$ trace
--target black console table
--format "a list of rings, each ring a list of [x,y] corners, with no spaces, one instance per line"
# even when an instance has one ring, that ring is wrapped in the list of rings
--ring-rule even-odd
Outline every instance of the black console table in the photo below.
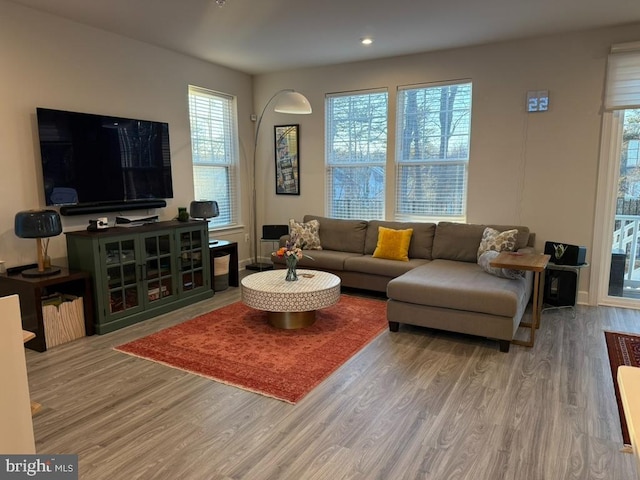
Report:
[[[209,243],[211,269],[211,288],[213,288],[214,282],[214,256],[221,253],[230,255],[229,270],[229,285],[235,287],[239,287],[238,256],[238,249],[237,242],[233,242],[224,240],[210,240]]]

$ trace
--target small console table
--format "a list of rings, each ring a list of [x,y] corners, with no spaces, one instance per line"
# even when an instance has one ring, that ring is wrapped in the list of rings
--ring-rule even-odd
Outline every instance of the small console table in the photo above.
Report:
[[[539,327],[542,308],[542,299],[541,290],[543,290],[544,278],[541,274],[546,268],[550,259],[550,255],[542,254],[525,254],[513,252],[502,252],[489,264],[494,267],[519,270],[534,271],[534,276],[532,318],[532,323],[521,322],[519,326],[530,328],[530,337],[528,341],[512,340],[513,344],[533,347],[535,339],[535,330]]]
[[[576,265],[558,265],[550,261],[547,267],[545,277],[545,286],[543,298],[543,311],[566,308],[571,308],[573,318],[576,318],[576,304],[581,270],[590,265],[587,263]]]
[[[83,298],[85,330],[87,336],[94,334],[94,320],[93,298],[91,277],[88,272],[80,271],[74,271],[62,268],[59,274],[40,277],[23,277],[20,273],[12,275],[0,274],[0,296],[15,294],[19,296],[23,330],[34,333],[34,338],[27,340],[25,344],[26,347],[39,352],[43,352],[47,350],[43,317],[42,302],[43,297],[56,292],[71,294]]]

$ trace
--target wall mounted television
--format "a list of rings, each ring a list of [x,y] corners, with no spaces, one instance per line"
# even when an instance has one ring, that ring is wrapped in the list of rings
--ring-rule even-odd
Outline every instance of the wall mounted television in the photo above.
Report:
[[[169,135],[168,123],[40,108],[37,108],[37,121],[41,154],[45,199],[48,206],[61,206],[60,213],[69,215],[167,206],[164,199],[173,197]]]

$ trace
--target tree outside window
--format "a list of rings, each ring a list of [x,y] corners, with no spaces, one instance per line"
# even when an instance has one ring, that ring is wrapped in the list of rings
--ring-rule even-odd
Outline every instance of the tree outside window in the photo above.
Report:
[[[398,91],[397,153],[396,218],[400,220],[449,220],[466,221],[467,172],[469,159],[471,114],[471,83],[455,84],[402,89]]]
[[[327,97],[326,138],[326,154],[328,215],[333,218],[384,219],[384,207],[387,137],[387,93],[378,91],[364,93],[332,95]]]

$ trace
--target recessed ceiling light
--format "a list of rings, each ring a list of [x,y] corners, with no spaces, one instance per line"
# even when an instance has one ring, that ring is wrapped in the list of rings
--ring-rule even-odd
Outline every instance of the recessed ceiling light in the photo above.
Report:
[[[373,43],[373,39],[370,37],[365,37],[361,38],[361,43],[364,45],[370,45]]]

